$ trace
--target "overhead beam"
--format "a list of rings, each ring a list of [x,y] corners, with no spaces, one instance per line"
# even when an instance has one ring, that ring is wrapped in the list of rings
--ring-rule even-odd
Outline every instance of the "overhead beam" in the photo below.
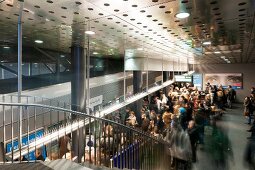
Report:
[[[50,55],[44,51],[36,47],[34,47],[35,49],[50,59],[54,61],[56,61],[56,58]]]
[[[35,49],[47,57],[55,62],[57,62],[57,59],[58,58],[54,57],[46,52],[40,49],[41,48],[34,47]],[[68,66],[64,63],[60,61],[59,64],[63,64],[62,65],[67,68]],[[68,62],[66,63],[71,64],[71,62],[67,59],[65,60]]]
[[[44,63],[43,63],[48,70],[52,73],[55,74],[55,73],[52,67],[51,68],[48,64]]]
[[[18,76],[18,72],[11,69],[1,64],[0,63],[0,67],[5,70],[17,76]]]

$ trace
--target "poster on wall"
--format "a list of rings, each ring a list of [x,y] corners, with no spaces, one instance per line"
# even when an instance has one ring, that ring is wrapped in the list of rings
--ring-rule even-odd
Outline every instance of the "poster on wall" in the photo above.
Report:
[[[201,74],[193,74],[193,83],[195,88],[196,86],[198,90],[202,90],[202,89],[203,85],[202,87],[203,83],[203,75]]]
[[[242,73],[223,73],[221,74],[205,74],[205,83],[209,83],[208,82],[212,85],[221,85],[224,87],[222,88],[227,88],[228,85],[230,85],[235,89],[242,89],[243,87],[243,77]]]

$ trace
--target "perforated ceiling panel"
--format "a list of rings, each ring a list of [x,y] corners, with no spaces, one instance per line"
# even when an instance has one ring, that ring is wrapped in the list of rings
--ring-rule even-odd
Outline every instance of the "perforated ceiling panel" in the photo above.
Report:
[[[0,0],[0,43],[1,47],[7,46],[15,46],[17,43],[17,26],[18,18],[22,10],[23,33],[23,41],[24,46],[31,46],[63,52],[69,52],[72,45],[77,44],[91,49],[91,55],[98,55],[106,57],[116,56],[123,57],[125,50],[133,50],[136,55],[131,57],[144,57],[149,56],[155,58],[166,58],[173,59],[179,58],[186,61],[204,63],[227,63],[254,62],[254,6],[253,1],[245,0],[158,0],[24,0],[23,9],[19,0]],[[190,13],[189,17],[185,19],[178,19],[175,15],[182,11]],[[85,33],[86,30],[91,30],[97,33],[89,38]],[[34,40],[42,40],[44,44],[36,44]],[[202,45],[206,41],[210,41],[212,45]]]

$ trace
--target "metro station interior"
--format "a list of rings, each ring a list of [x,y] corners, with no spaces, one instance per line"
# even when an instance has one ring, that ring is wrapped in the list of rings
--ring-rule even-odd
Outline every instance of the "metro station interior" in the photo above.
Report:
[[[253,113],[255,109],[255,68],[255,0],[250,0],[0,0],[0,169],[82,169],[86,170],[99,169],[188,170],[216,170],[236,170],[255,169],[255,123]]]

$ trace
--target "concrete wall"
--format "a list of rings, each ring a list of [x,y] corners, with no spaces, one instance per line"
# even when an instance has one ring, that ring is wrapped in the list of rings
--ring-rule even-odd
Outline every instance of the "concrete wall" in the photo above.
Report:
[[[250,94],[250,88],[253,86],[255,86],[255,63],[251,63],[253,64],[212,64],[204,65],[206,64],[200,65],[195,65],[195,70],[196,72],[204,74],[209,73],[243,73],[243,89],[237,90],[237,95],[238,101],[243,101],[244,97]]]

